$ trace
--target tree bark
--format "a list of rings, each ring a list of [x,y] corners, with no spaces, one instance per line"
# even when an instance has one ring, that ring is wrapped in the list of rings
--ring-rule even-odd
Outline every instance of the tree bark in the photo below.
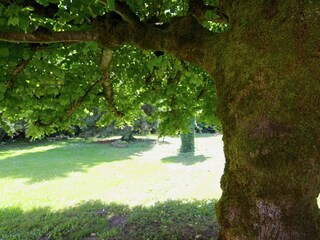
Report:
[[[307,240],[320,239],[319,210],[317,204],[317,198],[320,191],[320,88],[320,40],[319,27],[320,17],[318,1],[280,1],[246,1],[236,1],[229,12],[233,12],[228,44],[224,50],[220,70],[214,75],[219,77],[217,82],[218,96],[218,112],[222,122],[224,138],[226,162],[225,169],[221,182],[223,193],[217,207],[218,218],[221,228],[220,239],[236,240],[251,239],[268,240],[272,239],[295,240]]]
[[[136,140],[133,135],[133,131],[132,133],[133,130],[131,126],[125,125],[125,126],[122,131],[121,138],[122,142],[123,141],[131,142]]]
[[[180,151],[181,153],[194,152],[195,150],[195,120],[194,118],[190,121],[189,132],[187,133],[182,133],[180,137],[181,139],[181,146]]]

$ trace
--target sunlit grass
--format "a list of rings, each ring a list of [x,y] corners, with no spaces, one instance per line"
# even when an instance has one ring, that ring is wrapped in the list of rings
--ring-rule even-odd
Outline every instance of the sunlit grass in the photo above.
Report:
[[[23,148],[19,150],[17,149],[4,151],[0,151],[0,160],[2,160],[11,157],[15,157],[21,155],[30,153],[43,152],[60,147],[62,146],[60,145],[47,145],[49,146],[32,147],[28,149]]]
[[[211,136],[204,138],[197,138],[196,143],[196,151],[194,155],[179,155],[180,140],[176,138],[167,138],[160,142],[148,141],[142,141],[132,144],[127,148],[114,148],[108,144],[78,141],[36,144],[35,146],[9,147],[0,150],[0,208],[11,207],[18,207],[24,210],[28,210],[38,207],[49,207],[56,210],[75,205],[82,201],[99,200],[105,203],[114,202],[131,206],[140,205],[150,205],[158,201],[164,201],[170,199],[218,199],[221,193],[219,185],[224,163],[222,149],[221,136]]]
[[[117,240],[172,239],[215,239],[218,233],[214,206],[221,193],[219,183],[224,163],[222,149],[221,136],[209,135],[205,138],[197,138],[195,154],[179,154],[180,142],[179,138],[166,138],[157,142],[156,138],[140,140],[126,148],[114,148],[110,144],[79,140],[52,142],[39,142],[31,144],[20,143],[1,146],[0,151],[0,238],[7,240],[62,239],[109,239]]]

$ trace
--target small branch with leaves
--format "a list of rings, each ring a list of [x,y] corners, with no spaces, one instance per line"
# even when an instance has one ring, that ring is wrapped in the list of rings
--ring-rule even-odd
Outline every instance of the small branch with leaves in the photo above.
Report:
[[[13,71],[11,75],[11,79],[7,82],[7,90],[13,87],[14,83],[16,80],[19,74],[26,68],[30,61],[31,61],[32,57],[31,57],[27,59],[23,59],[16,67]]]
[[[17,78],[22,71],[28,66],[32,59],[35,52],[44,50],[46,47],[46,46],[35,44],[31,44],[29,45],[30,49],[34,52],[30,55],[30,57],[26,59],[22,59],[18,65],[17,63],[17,65],[13,71],[12,70],[11,78],[7,83],[5,92],[3,93],[6,95],[8,91],[9,90],[13,88]]]
[[[59,121],[64,122],[71,117],[76,110],[81,106],[86,99],[96,86],[101,84],[103,79],[98,79],[100,80],[96,81],[92,84],[89,87],[83,96],[80,97],[75,103],[71,104],[71,106],[64,116],[59,119],[61,120]]]

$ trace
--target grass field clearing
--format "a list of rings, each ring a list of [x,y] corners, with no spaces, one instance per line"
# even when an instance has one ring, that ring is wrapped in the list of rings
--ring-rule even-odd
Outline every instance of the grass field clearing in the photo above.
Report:
[[[109,144],[76,139],[56,142],[15,143],[1,146],[0,155],[0,238],[4,240],[29,239],[45,240],[60,239],[84,239],[88,240],[105,239],[121,240],[164,239],[216,239],[218,228],[215,218],[214,205],[221,193],[219,183],[224,163],[221,136],[201,135],[196,138],[196,152],[192,154],[179,154],[180,138],[167,138],[159,140],[152,138],[143,138],[125,148],[115,148]]]
[[[35,207],[49,207],[53,209],[60,209],[83,201],[94,200],[100,200],[107,203],[114,202],[131,205],[149,205],[155,202],[171,199],[202,199],[219,198],[221,192],[219,184],[224,162],[222,149],[221,136],[200,137],[196,139],[196,154],[179,154],[180,138],[167,138],[157,141],[150,139],[131,144],[128,148],[115,148],[108,144],[75,140],[41,144],[37,143],[31,146],[11,145],[0,150],[0,208],[11,206],[17,206],[25,210],[31,209]]]

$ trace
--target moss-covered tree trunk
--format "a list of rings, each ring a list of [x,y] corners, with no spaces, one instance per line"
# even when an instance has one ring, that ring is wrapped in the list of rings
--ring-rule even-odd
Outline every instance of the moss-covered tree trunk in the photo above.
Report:
[[[223,193],[217,208],[218,216],[221,229],[221,239],[235,240],[252,239],[269,240],[273,239],[296,240],[307,240],[320,239],[319,210],[317,204],[317,197],[320,191],[320,12],[319,1],[263,1],[236,1],[233,6],[237,11],[230,7],[231,17],[231,27],[227,46],[224,50],[217,83],[218,95],[218,110],[223,127],[226,161],[225,171],[221,181]]]
[[[195,150],[195,120],[193,119],[190,121],[189,132],[185,133],[183,133],[180,135],[181,141],[181,146],[180,151],[181,153],[194,152]]]

